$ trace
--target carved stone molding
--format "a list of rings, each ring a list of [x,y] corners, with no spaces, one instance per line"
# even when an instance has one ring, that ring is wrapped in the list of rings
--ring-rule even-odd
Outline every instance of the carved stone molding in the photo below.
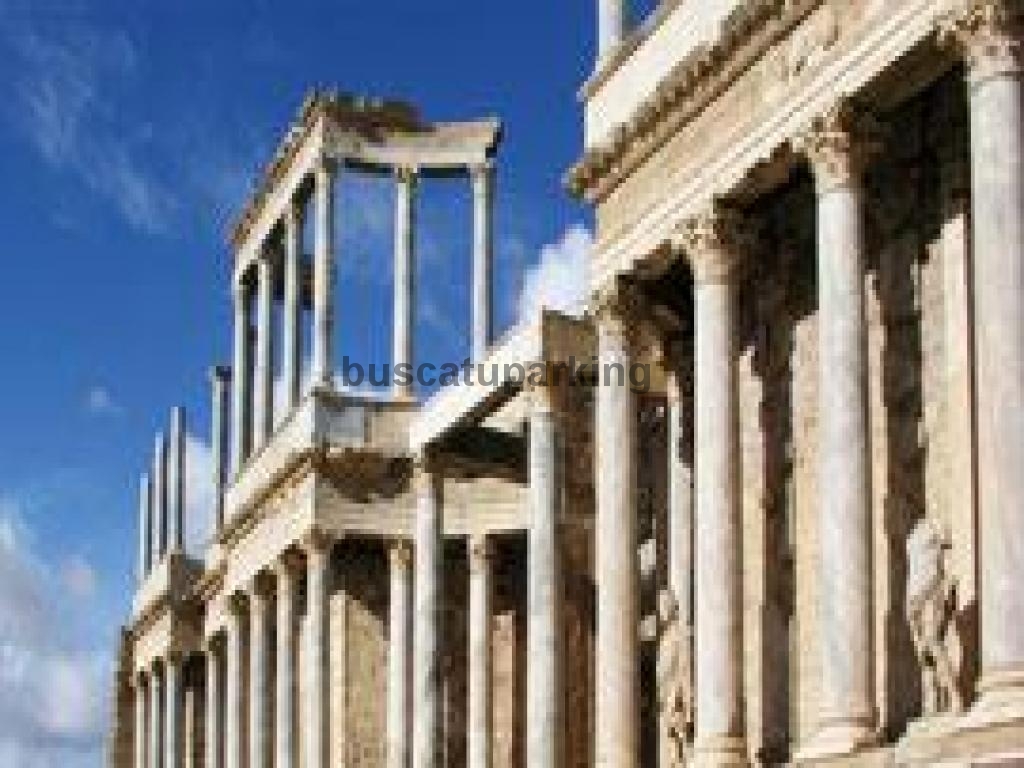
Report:
[[[881,148],[881,129],[871,114],[849,99],[843,99],[818,117],[798,136],[792,140],[794,149],[806,156],[813,169],[819,194],[841,187],[857,183],[869,161]]]
[[[1024,64],[1021,44],[1024,15],[1024,3],[1019,0],[969,0],[964,8],[945,17],[939,25],[939,40],[954,47],[964,56],[968,66],[970,79],[974,83],[982,82],[995,76],[1020,73]]]
[[[389,562],[392,569],[408,570],[412,566],[413,560],[413,548],[409,541],[403,539],[399,539],[391,542],[388,550]]]
[[[690,217],[678,228],[676,243],[684,251],[697,283],[720,283],[732,280],[749,245],[750,237],[745,223],[738,211],[716,202],[703,212]]]

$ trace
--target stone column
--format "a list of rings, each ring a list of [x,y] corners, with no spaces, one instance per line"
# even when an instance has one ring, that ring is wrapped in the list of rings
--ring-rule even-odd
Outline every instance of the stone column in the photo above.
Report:
[[[596,690],[596,760],[598,768],[637,768],[639,759],[639,681],[637,537],[635,511],[636,495],[636,400],[629,386],[629,368],[632,361],[628,309],[618,306],[603,307],[598,319],[600,378],[596,395],[596,493],[597,497],[595,571],[597,586]],[[607,370],[605,366],[621,366],[621,378],[616,370]]]
[[[232,373],[232,445],[231,468],[233,477],[240,472],[248,456],[250,444],[250,425],[251,421],[249,384],[250,354],[249,339],[250,321],[250,313],[248,291],[244,275],[240,275],[233,291],[234,323],[234,355]]]
[[[144,581],[151,569],[152,561],[151,557],[152,521],[151,491],[149,475],[145,473],[141,475],[139,490],[139,581]]]
[[[484,535],[472,537],[469,542],[469,596],[468,683],[468,732],[467,736],[468,768],[490,768],[491,762],[492,729],[491,622],[492,572],[490,543]],[[528,757],[528,764],[533,765],[532,759]]]
[[[183,764],[182,735],[182,669],[183,659],[173,654],[167,657],[164,668],[165,672],[164,689],[165,687],[164,738],[165,760],[164,768],[182,768]]]
[[[472,296],[472,333],[471,351],[473,361],[484,361],[487,357],[493,338],[492,293],[493,231],[493,202],[494,168],[490,162],[472,167],[470,171],[473,191],[473,273]]]
[[[302,329],[302,208],[299,202],[293,200],[286,209],[284,220],[284,261],[283,360],[286,406],[288,412],[296,407],[301,397],[301,376],[303,336]]]
[[[270,693],[269,668],[269,626],[270,592],[264,574],[260,574],[255,580],[249,594],[250,617],[249,638],[249,768],[266,768],[269,764],[269,750],[270,722],[269,715]]]
[[[183,407],[178,406],[172,409],[171,416],[167,486],[166,490],[170,531],[170,543],[171,551],[181,553],[185,548],[185,459],[186,441],[185,412]]]
[[[165,768],[162,747],[163,740],[162,727],[163,693],[158,669],[154,666],[149,675],[149,745],[148,751],[149,763],[149,768]]]
[[[442,480],[430,473],[419,468],[414,482],[416,497],[414,668],[413,705],[413,768],[441,768],[443,759],[442,684],[441,655],[442,645],[443,541]]]
[[[628,13],[625,0],[598,0],[598,29],[597,44],[598,68],[616,50],[626,35]]]
[[[562,683],[563,636],[560,519],[560,487],[559,476],[561,465],[558,444],[557,417],[553,411],[550,390],[541,388],[533,392],[529,437],[528,607],[527,728],[527,763],[538,768],[560,768],[564,761],[565,704]]]
[[[210,373],[212,395],[211,410],[211,447],[213,462],[213,476],[215,517],[215,532],[220,532],[224,523],[224,496],[227,480],[226,454],[229,434],[228,427],[228,393],[231,381],[231,370],[225,366],[215,366]]]
[[[227,620],[225,653],[226,665],[226,701],[224,721],[225,754],[225,768],[244,768],[245,747],[243,741],[245,712],[244,671],[244,652],[245,648],[244,625],[244,601],[237,595],[229,598],[230,603]]]
[[[328,741],[330,726],[328,698],[328,671],[329,649],[328,612],[331,541],[322,534],[314,531],[306,540],[307,568],[307,613],[306,626],[308,641],[306,652],[306,692],[307,698],[304,715],[303,730],[306,739],[304,749],[306,768],[326,768],[328,764]]]
[[[863,202],[861,175],[872,146],[866,139],[866,119],[845,102],[819,117],[798,143],[810,160],[817,190],[818,224],[819,424],[820,598],[822,686],[819,707],[821,714],[820,729],[805,752],[809,755],[847,754],[874,740],[875,716],[873,679],[871,525],[868,466],[866,332],[863,290],[864,279]]]
[[[134,768],[148,768],[146,757],[147,743],[146,739],[147,719],[147,692],[144,675],[138,672],[135,676],[134,697],[135,716],[134,731]]]
[[[411,729],[409,684],[411,679],[412,604],[412,552],[408,543],[400,541],[392,544],[389,555],[390,563],[390,595],[389,618],[387,742],[387,768],[409,768],[410,760],[409,733]]]
[[[396,169],[397,186],[394,231],[394,273],[393,358],[394,371],[400,365],[413,365],[413,321],[415,298],[415,266],[414,262],[416,169],[403,167]],[[413,394],[412,384],[404,385],[393,383],[393,395],[398,398],[407,398]]]
[[[298,749],[296,738],[297,725],[296,712],[296,665],[297,659],[296,638],[298,634],[296,603],[299,586],[301,565],[292,553],[288,553],[277,565],[277,589],[276,656],[275,735],[276,739],[274,768],[296,768]]]
[[[206,653],[206,699],[205,722],[206,733],[205,740],[205,768],[222,768],[223,751],[222,746],[223,732],[222,727],[221,692],[223,684],[222,671],[218,656],[218,652],[211,641]]]
[[[1024,99],[1022,93],[1021,4],[996,0],[975,0],[951,29],[967,56],[969,86],[972,186],[971,232],[973,249],[976,370],[977,456],[981,642],[980,708],[1024,717],[1024,630],[1019,617],[1024,614],[1024,368],[1024,196]]]
[[[314,326],[312,375],[312,386],[330,389],[333,385],[334,282],[335,278],[334,257],[335,236],[334,217],[334,193],[336,169],[333,163],[325,159],[315,169],[314,199],[315,217],[315,240],[313,302]]]
[[[273,264],[269,253],[263,252],[257,262],[257,321],[255,378],[255,450],[261,449],[268,442],[273,431],[274,408],[273,399],[274,372],[273,367],[273,305],[274,273]]]
[[[153,480],[152,492],[153,496],[153,514],[155,526],[155,539],[156,543],[153,564],[161,562],[168,549],[167,489],[167,444],[163,433],[159,433],[155,439],[152,476]]]
[[[668,471],[669,490],[668,531],[669,587],[676,602],[680,624],[686,634],[683,640],[684,646],[680,652],[688,669],[691,665],[691,635],[692,627],[694,502],[693,473],[688,458],[684,453],[686,438],[684,422],[689,417],[685,412],[686,401],[680,373],[670,372],[667,383],[668,399],[669,464]]]
[[[739,417],[736,332],[737,257],[739,248],[736,242],[737,221],[727,210],[715,210],[690,219],[683,230],[683,243],[693,268],[695,301],[695,604],[695,757],[698,765],[721,766],[746,765],[743,684],[742,530],[739,477]]]

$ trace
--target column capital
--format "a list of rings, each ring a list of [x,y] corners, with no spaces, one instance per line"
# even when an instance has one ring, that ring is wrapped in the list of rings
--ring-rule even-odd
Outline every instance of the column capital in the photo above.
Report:
[[[238,618],[245,615],[248,605],[248,598],[243,592],[234,592],[227,597],[226,602],[227,611],[228,615]]]
[[[706,209],[686,219],[676,232],[676,243],[685,253],[697,283],[728,283],[734,276],[745,252],[748,248],[750,239],[741,213],[715,201]]]
[[[964,6],[942,18],[939,23],[938,34],[941,42],[959,51],[964,57],[968,66],[970,80],[974,85],[997,75],[1020,74],[1024,65],[1021,43],[1022,21],[1024,17],[1024,4],[1019,0],[968,0]]]
[[[412,567],[413,559],[413,549],[411,544],[408,540],[402,539],[397,539],[390,542],[388,549],[389,562],[392,569],[408,570]]]
[[[857,183],[871,158],[881,147],[881,127],[872,114],[852,99],[843,98],[817,117],[791,142],[795,150],[805,156],[811,165],[819,195],[837,188]]]
[[[418,183],[420,171],[419,167],[414,165],[398,165],[393,168],[395,180],[400,184],[414,186]]]
[[[232,376],[232,368],[227,365],[218,364],[210,367],[208,371],[208,376],[211,383],[215,384],[219,383],[226,384],[230,383]]]
[[[492,159],[488,158],[483,161],[470,164],[467,168],[468,173],[474,184],[474,189],[482,193],[485,183],[489,181],[495,169],[495,164]]]
[[[326,555],[330,550],[334,542],[333,538],[321,528],[313,527],[308,530],[301,540],[301,545],[308,556],[319,556]]]
[[[332,178],[336,176],[339,170],[340,164],[335,158],[322,153],[313,163],[313,173],[318,178]]]
[[[492,562],[494,552],[490,539],[486,534],[477,534],[470,537],[468,543],[468,547],[469,563],[471,572],[478,573],[489,570]]]

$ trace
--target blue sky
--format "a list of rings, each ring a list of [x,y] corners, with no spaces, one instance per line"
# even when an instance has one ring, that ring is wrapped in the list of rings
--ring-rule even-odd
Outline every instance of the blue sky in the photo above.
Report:
[[[0,0],[0,251],[5,272],[0,285],[0,514],[0,765],[98,765],[98,696],[108,697],[106,671],[118,621],[126,614],[135,564],[136,481],[171,405],[185,404],[197,442],[207,439],[207,366],[229,358],[226,226],[308,90],[313,85],[411,99],[436,120],[498,115],[507,128],[498,175],[496,303],[499,329],[514,321],[524,287],[534,302],[581,276],[587,214],[561,191],[561,175],[579,154],[581,127],[576,91],[591,67],[594,25],[590,0],[492,2],[457,0],[162,2],[117,0]],[[368,360],[387,354],[390,286],[390,189],[362,183],[347,191],[352,219],[342,219],[339,345]],[[419,223],[421,278],[419,351],[434,360],[462,359],[467,318],[451,310],[468,291],[469,185],[425,189]],[[550,274],[534,267],[542,257],[554,265]]]

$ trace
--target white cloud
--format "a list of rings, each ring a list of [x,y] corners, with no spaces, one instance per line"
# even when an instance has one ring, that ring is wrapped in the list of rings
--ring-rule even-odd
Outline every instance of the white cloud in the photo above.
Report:
[[[91,630],[85,618],[94,606],[84,597],[83,586],[94,591],[95,577],[89,564],[81,558],[63,565],[48,560],[37,551],[30,529],[25,525],[20,505],[10,498],[0,498],[0,765],[46,768],[99,764],[110,682],[109,653],[95,649],[89,640]]]
[[[557,242],[543,247],[538,264],[527,271],[518,303],[518,324],[526,325],[537,321],[543,308],[547,308],[574,315],[582,313],[588,295],[590,258],[593,242],[590,232],[583,225],[575,225],[567,230]]]
[[[90,388],[86,394],[85,403],[85,408],[90,414],[101,416],[119,415],[122,411],[122,407],[116,402],[108,389],[99,385]]]

